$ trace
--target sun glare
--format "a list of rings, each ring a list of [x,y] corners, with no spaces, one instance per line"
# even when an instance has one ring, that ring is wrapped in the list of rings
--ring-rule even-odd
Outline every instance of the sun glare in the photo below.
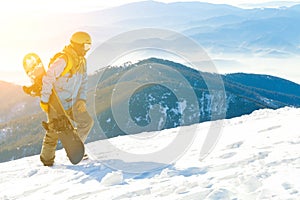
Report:
[[[7,72],[22,71],[22,60],[24,55],[30,52],[35,52],[39,54],[45,63],[49,61],[50,57],[65,45],[71,33],[76,29],[88,26],[82,17],[75,20],[72,17],[74,13],[79,14],[90,11],[100,10],[106,8],[117,6],[128,3],[137,2],[139,0],[113,0],[109,1],[91,0],[45,0],[41,1],[33,0],[2,0],[0,7],[0,25],[1,29],[0,38],[0,54],[2,59],[0,68],[0,72],[3,78],[5,72]],[[261,3],[269,0],[243,0],[239,1],[233,0],[199,0],[203,2],[216,3],[223,3],[235,5],[248,2],[255,3]],[[155,1],[167,3],[175,2],[176,0],[153,0]],[[177,0],[179,1],[194,1],[192,0]],[[102,26],[98,24],[92,26]]]

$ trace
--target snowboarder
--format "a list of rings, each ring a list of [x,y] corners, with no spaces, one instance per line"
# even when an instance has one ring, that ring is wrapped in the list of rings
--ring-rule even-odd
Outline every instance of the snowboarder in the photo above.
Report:
[[[55,123],[53,122],[55,118],[55,113],[49,105],[49,101],[52,90],[54,87],[58,96],[66,112],[72,120],[76,123],[79,136],[84,143],[92,127],[94,122],[92,118],[89,114],[86,108],[87,92],[87,77],[86,60],[85,56],[91,45],[91,38],[89,34],[85,32],[76,32],[71,37],[70,44],[65,47],[62,52],[57,53],[51,60],[46,74],[43,78],[40,107],[47,114],[49,127],[44,137],[40,157],[41,162],[46,166],[52,166],[55,158],[55,152],[58,140],[58,135],[55,129]]]

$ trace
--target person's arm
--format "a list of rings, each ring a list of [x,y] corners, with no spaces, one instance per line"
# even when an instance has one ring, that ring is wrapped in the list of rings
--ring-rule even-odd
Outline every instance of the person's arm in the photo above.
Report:
[[[75,106],[79,112],[86,112],[86,106],[87,96],[88,82],[88,78],[86,70],[86,66],[83,73],[82,81],[78,92],[78,93]]]
[[[49,101],[50,96],[52,93],[53,85],[58,77],[60,76],[64,69],[66,65],[66,62],[64,58],[60,57],[52,63],[47,71],[46,75],[43,78],[43,82],[41,94],[41,102],[46,103],[50,102]]]
[[[88,82],[88,78],[86,68],[85,69],[83,75],[82,82],[79,89],[77,99],[78,102],[80,100],[85,101],[87,100],[87,96]]]

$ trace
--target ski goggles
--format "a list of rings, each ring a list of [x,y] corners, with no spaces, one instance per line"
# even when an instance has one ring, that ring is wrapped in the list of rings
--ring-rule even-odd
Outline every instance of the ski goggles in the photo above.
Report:
[[[84,46],[84,50],[86,51],[90,50],[91,46],[91,44],[87,43],[85,43]]]

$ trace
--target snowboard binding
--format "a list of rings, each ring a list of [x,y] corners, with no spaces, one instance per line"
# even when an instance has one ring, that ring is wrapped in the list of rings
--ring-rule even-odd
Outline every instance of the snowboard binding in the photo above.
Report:
[[[30,86],[23,86],[23,91],[27,94],[34,97],[39,96],[41,96],[42,84],[42,79],[46,72],[42,63],[38,55],[34,53],[28,53],[23,59],[23,63],[24,69],[26,73],[29,77],[32,83],[32,85]]]
[[[69,119],[65,116],[63,115],[58,118],[53,119],[53,121],[46,123],[48,122],[43,121],[42,124],[43,128],[47,131],[50,131],[48,130],[53,129],[57,131],[58,132],[66,131],[76,129],[69,123]]]
[[[41,84],[34,84],[30,86],[23,86],[23,91],[27,94],[33,97],[40,96],[41,96],[41,90],[42,88]]]

